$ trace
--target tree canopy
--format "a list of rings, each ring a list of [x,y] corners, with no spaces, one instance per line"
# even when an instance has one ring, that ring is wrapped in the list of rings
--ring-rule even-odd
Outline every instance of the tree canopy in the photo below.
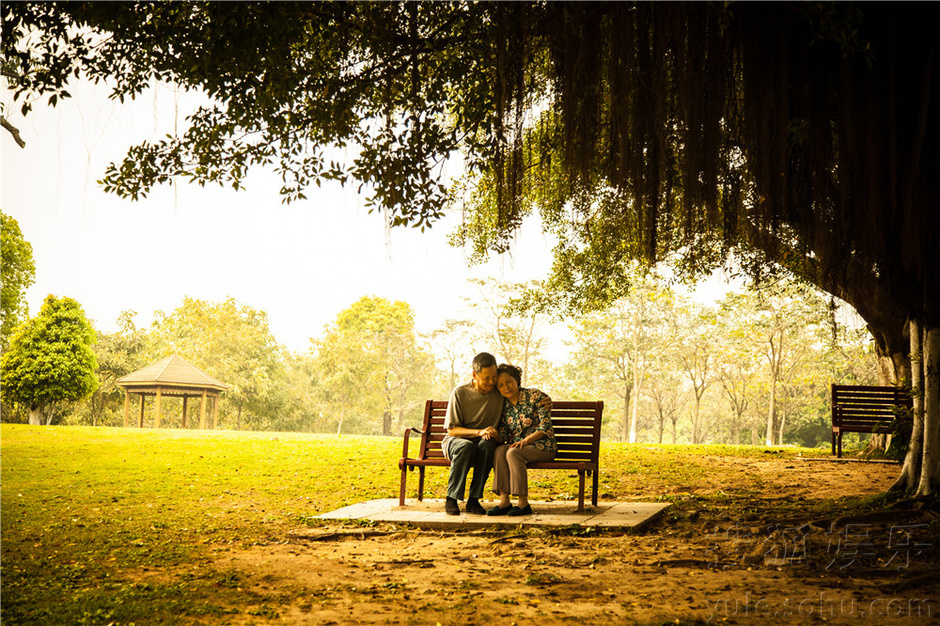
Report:
[[[20,402],[30,407],[30,423],[38,424],[47,405],[60,401],[81,399],[96,390],[99,384],[95,371],[98,365],[92,347],[96,339],[96,334],[78,302],[71,298],[48,295],[38,315],[20,326],[14,335],[10,348],[1,358],[4,399]]]
[[[34,282],[35,270],[31,244],[24,238],[16,220],[8,215],[0,213],[0,265],[0,318],[0,340],[5,351],[16,326],[22,321],[28,313],[25,298],[25,291]]]
[[[414,327],[414,312],[408,303],[372,296],[364,296],[339,313],[335,323],[324,328],[324,337],[311,345],[315,353],[314,362],[320,387],[322,404],[328,414],[335,416],[337,433],[343,432],[343,428],[368,432],[376,427],[368,418],[373,415],[381,414],[381,434],[389,435],[401,428],[406,413],[415,411],[428,396],[430,383],[434,376],[433,360],[421,343]]]
[[[114,97],[133,97],[153,80],[172,81],[211,96],[182,135],[135,146],[102,179],[106,189],[135,198],[175,176],[239,186],[250,166],[271,165],[282,174],[284,198],[302,198],[305,187],[328,178],[361,183],[395,224],[428,225],[454,198],[441,176],[441,161],[461,151],[479,184],[476,211],[493,216],[474,221],[485,246],[503,249],[514,228],[534,204],[562,237],[556,286],[568,289],[577,305],[622,294],[609,292],[631,257],[654,261],[679,251],[694,267],[712,266],[730,254],[778,263],[852,303],[874,325],[892,326],[912,313],[935,308],[940,282],[931,251],[938,249],[937,216],[938,122],[930,113],[934,51],[929,24],[920,5],[652,3],[264,3],[8,3],[3,9],[5,74],[24,113],[42,97],[55,105],[73,74],[114,83]],[[346,146],[359,156],[346,163],[328,159],[329,146]]]

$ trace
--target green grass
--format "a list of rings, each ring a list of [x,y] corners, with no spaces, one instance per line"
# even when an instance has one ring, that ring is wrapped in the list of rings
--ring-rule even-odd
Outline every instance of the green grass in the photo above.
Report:
[[[72,624],[221,622],[236,612],[266,621],[276,615],[278,603],[289,601],[276,595],[261,597],[238,591],[238,572],[215,570],[213,558],[226,551],[284,540],[288,530],[311,523],[314,515],[364,500],[398,497],[400,438],[271,433],[2,425],[0,429],[0,520],[2,524],[2,623]],[[692,485],[707,473],[707,467],[697,460],[715,454],[746,457],[767,456],[767,449],[738,446],[661,446],[604,443],[602,450],[601,495],[607,499],[655,493],[650,476],[665,485]],[[577,479],[575,473],[542,471],[531,476],[533,499],[577,497]],[[425,495],[442,498],[447,471],[429,470]],[[817,450],[772,449],[773,456],[810,455]],[[410,496],[415,496],[416,476],[409,477]],[[172,568],[173,576],[154,575]]]
[[[393,439],[262,433],[211,432],[5,425],[1,427],[2,461],[0,467],[2,534],[3,622],[87,623],[176,621],[178,615],[223,614],[228,610],[212,603],[225,577],[211,572],[192,579],[182,594],[179,581],[168,585],[136,584],[137,573],[168,567],[207,565],[214,552],[284,539],[284,532],[311,516],[358,501],[393,496],[400,450]]]

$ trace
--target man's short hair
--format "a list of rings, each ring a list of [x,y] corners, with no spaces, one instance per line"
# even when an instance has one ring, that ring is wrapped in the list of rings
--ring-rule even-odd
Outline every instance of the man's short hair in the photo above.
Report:
[[[475,356],[472,362],[473,373],[479,373],[484,369],[490,367],[495,367],[497,364],[495,357],[489,353],[481,352]]]

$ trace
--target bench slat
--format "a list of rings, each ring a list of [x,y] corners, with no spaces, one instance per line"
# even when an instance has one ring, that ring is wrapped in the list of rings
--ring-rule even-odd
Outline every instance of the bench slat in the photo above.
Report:
[[[586,470],[596,471],[596,468],[593,463],[573,462],[553,462],[546,462],[532,463],[526,466],[530,469],[551,469],[574,470],[580,470],[584,465]]]
[[[555,428],[554,430],[556,437],[584,437],[590,440],[593,438],[594,430],[593,428],[574,428],[569,427],[565,428]]]
[[[892,401],[884,402],[871,402],[867,403],[855,402],[843,402],[839,401],[836,406],[843,412],[850,411],[870,411],[893,412],[905,407]]]
[[[556,455],[555,459],[551,462],[557,462],[572,461],[593,463],[593,456],[590,454],[566,454],[564,455]]]
[[[850,432],[852,428],[872,428],[882,426],[888,429],[893,423],[889,421],[865,421],[849,420],[838,423],[838,426],[844,430]]]

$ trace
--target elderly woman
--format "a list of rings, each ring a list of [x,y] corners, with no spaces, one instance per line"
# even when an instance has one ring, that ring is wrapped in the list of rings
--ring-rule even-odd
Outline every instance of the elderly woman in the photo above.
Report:
[[[486,515],[495,516],[503,515],[516,516],[532,515],[532,511],[527,498],[528,492],[527,463],[549,461],[554,458],[557,448],[550,416],[550,398],[539,390],[521,388],[521,370],[515,366],[503,364],[497,368],[497,388],[505,400],[499,430],[503,444],[496,449],[494,460],[494,490],[501,498],[499,505],[489,510]],[[519,496],[517,506],[511,505],[511,494]]]

